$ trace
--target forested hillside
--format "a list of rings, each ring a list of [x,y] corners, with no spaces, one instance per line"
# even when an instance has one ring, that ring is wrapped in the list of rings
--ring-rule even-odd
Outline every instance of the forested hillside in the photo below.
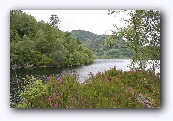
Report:
[[[35,18],[32,16],[27,14],[20,10],[14,10],[10,11],[10,64],[11,66],[24,67],[35,66],[33,67],[48,66],[60,66],[79,65],[91,63],[93,62],[94,58],[93,54],[91,50],[87,48],[82,46],[79,40],[73,38],[69,32],[63,32],[61,31],[56,27],[49,23],[44,23],[46,22],[42,21],[37,22]]]
[[[82,45],[83,45],[89,48],[93,51],[96,56],[96,58],[131,58],[132,56],[132,51],[128,48],[123,45],[125,45],[125,41],[123,39],[112,35],[113,36],[103,35],[98,35],[88,31],[82,30],[72,30],[71,33],[73,36],[75,38],[81,41]],[[110,38],[114,40],[112,40],[110,41]],[[111,42],[115,42],[113,43],[109,43]]]

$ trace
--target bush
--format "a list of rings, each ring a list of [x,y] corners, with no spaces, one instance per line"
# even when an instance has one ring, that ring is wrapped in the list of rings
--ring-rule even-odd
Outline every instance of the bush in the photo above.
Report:
[[[146,106],[138,102],[137,103],[138,93],[142,94],[156,107],[160,107],[160,77],[156,76],[151,70],[143,70],[123,72],[121,70],[117,70],[115,67],[103,73],[98,72],[95,76],[90,72],[90,78],[83,83],[79,83],[77,80],[77,75],[73,73],[68,73],[57,78],[54,76],[50,76],[45,84],[40,80],[36,80],[31,82],[26,86],[24,91],[22,92],[20,96],[22,100],[16,107],[19,108],[146,108]]]

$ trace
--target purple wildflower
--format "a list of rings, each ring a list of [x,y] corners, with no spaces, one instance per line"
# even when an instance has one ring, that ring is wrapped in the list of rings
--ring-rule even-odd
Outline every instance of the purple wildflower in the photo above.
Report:
[[[47,79],[49,80],[51,76],[48,76]]]
[[[58,77],[57,79],[61,84],[62,82],[62,78]]]
[[[52,97],[48,97],[47,100],[50,101],[52,100]]]
[[[66,108],[70,108],[67,106],[66,104]]]
[[[58,102],[57,102],[55,103],[54,104],[55,109],[58,105]]]

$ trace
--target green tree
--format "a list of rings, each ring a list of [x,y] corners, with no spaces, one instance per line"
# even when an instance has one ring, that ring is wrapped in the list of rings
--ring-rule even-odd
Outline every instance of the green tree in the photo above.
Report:
[[[10,11],[10,64],[12,65],[16,64],[21,67],[24,67],[29,65],[40,66],[60,66],[75,65],[86,64],[92,61],[93,61],[92,54],[88,49],[86,52],[83,52],[84,48],[81,45],[80,40],[78,40],[72,37],[70,33],[66,32],[63,32],[57,28],[56,24],[59,24],[60,20],[56,16],[52,16],[51,19],[50,23],[46,23],[42,21],[37,22],[33,16],[27,14],[20,10],[14,10]],[[87,54],[86,55],[84,61],[80,60],[81,53]]]
[[[61,42],[61,40],[57,40],[56,43],[55,47],[50,56],[54,61],[54,64],[57,66],[65,66],[66,65],[66,61],[68,52],[67,50]]]
[[[35,39],[35,44],[37,51],[38,51],[44,54],[48,54],[48,53],[50,50],[49,44],[50,44],[48,40],[46,38],[46,33],[41,29],[42,30],[38,30],[38,31],[35,38],[36,40]]]
[[[58,28],[58,24],[60,24],[60,20],[57,15],[51,15],[50,20],[50,25],[55,27]]]
[[[130,47],[131,50],[132,48],[133,53],[132,64],[130,64],[134,67],[135,64],[139,64],[138,68],[143,69],[141,68],[145,68],[147,64],[149,59],[151,59],[150,63],[152,63],[156,66],[158,67],[160,63],[161,62],[157,61],[160,60],[160,11],[156,10],[145,10],[125,11],[127,10],[117,11],[112,10],[108,12],[110,13],[108,14],[116,14],[124,12],[128,17],[128,19],[122,19],[126,22],[127,26],[128,27],[118,28],[115,24],[115,27],[118,29],[112,33],[120,37],[125,38],[126,42],[126,46]],[[149,48],[150,49],[145,49],[145,48]],[[159,59],[158,60],[154,60],[157,59]]]
[[[36,19],[32,16],[27,15],[26,13],[20,10],[11,10],[10,13],[10,27],[11,29],[15,29],[20,37],[24,37],[22,36],[26,35],[31,38],[34,37],[37,31],[37,23]]]

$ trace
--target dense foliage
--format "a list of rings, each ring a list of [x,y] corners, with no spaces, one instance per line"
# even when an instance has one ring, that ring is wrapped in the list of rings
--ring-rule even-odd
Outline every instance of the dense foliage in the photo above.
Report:
[[[71,33],[72,34],[74,38],[81,40],[81,43],[85,46],[89,48],[93,51],[96,56],[96,58],[105,58],[109,59],[116,58],[131,58],[132,56],[132,52],[128,47],[124,47],[124,45],[125,41],[121,38],[116,36],[111,36],[113,40],[112,41],[114,40],[114,44],[116,41],[116,45],[113,45],[113,42],[111,46],[110,44],[108,45],[106,44],[110,39],[110,36],[106,35],[98,35],[88,31],[82,30],[72,30]],[[106,43],[105,44],[105,39],[106,41]]]
[[[21,101],[14,107],[19,108],[148,108],[149,103],[154,108],[160,107],[160,80],[159,76],[155,75],[153,71],[149,70],[145,71],[146,70],[122,72],[121,70],[116,70],[115,67],[103,73],[98,72],[95,76],[90,72],[90,78],[83,83],[79,83],[77,79],[77,75],[72,71],[59,77],[51,76],[47,78],[46,83],[44,81],[35,79],[34,77],[29,77],[24,80],[29,84],[24,87],[24,91],[20,93]]]
[[[160,11],[158,10],[114,10],[116,11],[112,10],[108,12],[110,13],[108,14],[115,14],[124,13],[124,15],[122,17],[123,21],[125,21],[127,25],[127,27],[119,28],[115,25],[116,29],[113,33],[115,35],[123,38],[127,41],[126,46],[127,46],[132,50],[133,54],[132,61],[132,66],[135,66],[133,65],[138,64],[140,69],[145,68],[148,63],[148,60],[153,60],[149,62],[155,66],[153,67],[158,67],[160,66],[160,62],[156,60],[160,60],[160,15]]]
[[[32,66],[36,67],[45,66],[58,66],[79,65],[91,63],[93,62],[94,58],[93,54],[91,50],[85,47],[82,47],[80,41],[73,38],[70,33],[66,32],[63,32],[58,29],[58,27],[51,23],[57,23],[51,16],[51,22],[50,24],[43,21],[41,21],[37,22],[35,18],[32,16],[27,14],[20,10],[11,10],[10,13],[10,64],[12,65],[16,65],[19,67],[27,67]],[[58,22],[60,21],[58,18]]]

